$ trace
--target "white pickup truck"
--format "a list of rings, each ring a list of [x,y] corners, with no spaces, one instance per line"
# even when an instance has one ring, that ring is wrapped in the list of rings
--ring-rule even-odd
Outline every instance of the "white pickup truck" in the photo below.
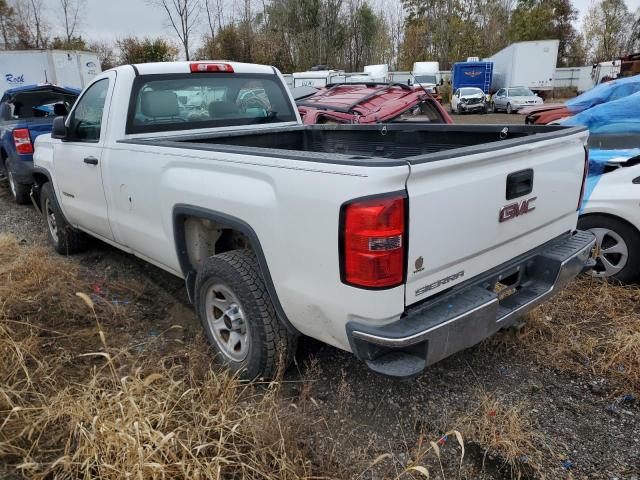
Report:
[[[56,251],[70,254],[83,248],[87,234],[135,255],[186,280],[186,286],[208,338],[222,360],[245,378],[269,377],[292,357],[300,333],[354,353],[376,372],[401,377],[418,374],[430,364],[477,343],[505,327],[576,276],[589,263],[594,235],[575,230],[585,174],[585,129],[548,126],[456,125],[401,123],[385,125],[303,125],[281,74],[274,67],[227,62],[181,62],[122,66],[100,74],[84,90],[68,117],[56,117],[52,134],[37,137],[32,200],[43,213]]]

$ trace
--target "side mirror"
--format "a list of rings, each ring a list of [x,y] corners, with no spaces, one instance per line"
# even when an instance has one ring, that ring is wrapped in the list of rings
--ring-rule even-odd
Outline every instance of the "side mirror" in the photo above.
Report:
[[[66,118],[65,116],[58,116],[53,119],[51,138],[65,140],[67,137],[67,128],[65,124]]]

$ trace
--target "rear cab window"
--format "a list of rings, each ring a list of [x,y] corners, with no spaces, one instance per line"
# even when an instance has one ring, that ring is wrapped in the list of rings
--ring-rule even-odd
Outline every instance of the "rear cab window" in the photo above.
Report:
[[[141,75],[134,80],[130,102],[126,130],[127,134],[160,132],[165,131],[197,129],[228,126],[238,126],[296,121],[297,119],[289,97],[278,76],[269,74],[221,73]]]
[[[45,90],[40,89],[36,90],[20,92],[7,96],[2,99],[2,120],[14,120],[53,117],[60,115],[65,115],[70,110],[78,95],[73,93],[53,90]]]

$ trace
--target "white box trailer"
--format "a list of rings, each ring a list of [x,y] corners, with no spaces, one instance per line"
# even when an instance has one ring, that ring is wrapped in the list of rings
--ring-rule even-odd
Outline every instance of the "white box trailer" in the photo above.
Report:
[[[535,91],[551,91],[554,86],[554,78],[556,69],[559,40],[534,41],[520,42],[512,44],[485,60],[493,62],[494,66],[493,73],[492,90],[514,86],[523,86]]]
[[[7,50],[0,52],[0,89],[3,93],[6,89],[34,84],[48,83],[81,89],[94,77],[101,72],[100,62],[96,54],[90,52],[57,50]]]
[[[579,94],[594,87],[594,82],[592,78],[593,66],[583,66],[581,67],[561,67],[556,69],[554,80],[554,88],[576,88]]]

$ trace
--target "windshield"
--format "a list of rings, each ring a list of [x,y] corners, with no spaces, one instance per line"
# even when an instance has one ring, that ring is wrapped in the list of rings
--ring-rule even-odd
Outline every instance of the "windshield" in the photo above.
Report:
[[[516,88],[510,88],[508,91],[508,95],[511,96],[534,96],[533,92],[527,88],[523,87],[518,87]]]
[[[414,80],[418,83],[431,84],[435,84],[437,83],[435,75],[416,75]]]
[[[137,77],[134,83],[127,127],[127,133],[145,133],[174,130],[183,130],[216,127],[295,121],[296,117],[290,103],[289,98],[277,76],[260,74],[245,74],[198,73],[194,74],[159,75],[148,75]]]
[[[478,88],[461,88],[460,92],[462,96],[472,95],[483,94],[483,91]]]

